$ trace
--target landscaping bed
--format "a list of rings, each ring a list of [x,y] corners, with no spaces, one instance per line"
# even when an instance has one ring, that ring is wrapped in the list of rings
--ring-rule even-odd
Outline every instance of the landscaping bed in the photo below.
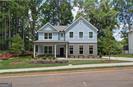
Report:
[[[69,64],[73,65],[77,65],[88,64],[94,64],[109,63],[117,63],[124,62],[126,61],[113,60],[109,60],[111,61],[103,59],[99,60],[100,59],[96,60],[97,59],[93,60],[92,59],[90,60],[56,60],[58,59],[53,60],[45,59],[46,60],[42,59],[34,59],[30,56],[22,56],[20,57],[16,57],[9,59],[5,60],[1,60],[0,63],[0,69],[9,69],[22,68],[26,68],[41,67],[47,67],[60,66],[71,65]]]

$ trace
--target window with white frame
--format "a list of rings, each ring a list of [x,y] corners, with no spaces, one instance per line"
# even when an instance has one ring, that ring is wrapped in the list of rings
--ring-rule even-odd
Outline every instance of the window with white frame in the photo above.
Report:
[[[83,54],[83,45],[80,45],[79,48],[79,54]]]
[[[79,32],[79,38],[83,38],[83,32]]]
[[[93,32],[89,32],[89,38],[93,38]]]
[[[44,46],[44,53],[47,54],[52,54],[52,46]]]
[[[60,37],[63,37],[63,33],[59,34],[62,36]]]
[[[73,54],[73,46],[71,46],[73,45],[69,46],[69,53],[72,54]]]
[[[90,45],[89,48],[89,54],[93,54],[93,45]]]
[[[69,37],[72,38],[73,38],[73,32],[69,32]]]
[[[44,38],[47,39],[52,39],[52,33],[44,33]]]

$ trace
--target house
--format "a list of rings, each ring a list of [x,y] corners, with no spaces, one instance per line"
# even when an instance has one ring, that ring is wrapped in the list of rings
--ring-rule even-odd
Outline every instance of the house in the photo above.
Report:
[[[128,46],[129,52],[127,53],[132,54],[133,54],[133,29],[131,29],[128,33]]]
[[[80,57],[84,57],[97,56],[97,33],[98,29],[92,25],[92,24],[82,17],[79,17],[78,19],[73,22],[73,23],[68,26],[54,26],[49,23],[46,24],[37,31],[38,35],[38,40],[34,41],[34,53],[33,51],[34,57],[37,55],[52,55],[56,58],[57,57],[67,57],[65,58],[72,57],[76,57],[76,58]]]

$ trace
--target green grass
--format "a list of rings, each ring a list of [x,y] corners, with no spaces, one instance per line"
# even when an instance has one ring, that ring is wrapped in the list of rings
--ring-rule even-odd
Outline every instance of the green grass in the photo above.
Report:
[[[69,63],[73,65],[88,64],[95,64],[108,63],[112,63],[125,62],[125,61],[112,60],[108,61],[110,60],[104,60],[100,59],[102,60],[70,60]]]
[[[63,65],[62,66],[67,64],[53,64],[55,65],[51,64],[32,64],[29,62],[33,59],[29,56],[26,57],[17,57],[19,58],[15,57],[17,58],[13,58],[6,60],[4,60],[0,61],[0,69],[8,69],[21,68],[26,68],[39,67],[45,67],[55,66],[59,66]]]
[[[124,57],[129,58],[133,58],[133,54],[120,54],[118,55],[113,55],[113,57]]]
[[[45,67],[58,66],[62,66],[72,64],[73,65],[88,64],[92,64],[107,63],[115,63],[122,62],[124,61],[112,60],[110,62],[107,60],[69,60],[69,63],[63,64],[32,64],[29,62],[33,59],[29,56],[25,56],[27,57],[19,57],[8,59],[9,60],[4,60],[0,61],[0,69],[9,69],[22,68],[26,68],[41,67]]]

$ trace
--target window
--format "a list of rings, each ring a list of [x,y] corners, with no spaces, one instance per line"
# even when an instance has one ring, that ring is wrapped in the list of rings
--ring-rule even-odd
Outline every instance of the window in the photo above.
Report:
[[[89,32],[89,38],[93,38],[93,32]]]
[[[73,54],[73,46],[71,46],[69,47],[70,53],[71,54]]]
[[[79,32],[79,38],[83,38],[83,32]]]
[[[63,37],[63,33],[61,33],[61,37]]]
[[[44,33],[44,38],[47,39],[52,39],[52,33]]]
[[[83,45],[79,46],[79,54],[83,54],[83,46],[81,46]]]
[[[93,46],[91,44],[89,47],[89,54],[93,54]]]
[[[49,33],[49,39],[52,39],[52,33]]]
[[[44,53],[47,54],[52,54],[52,46],[44,46]]]
[[[49,46],[49,54],[52,54],[52,46]]]
[[[48,53],[48,49],[46,45],[44,48],[44,53],[48,54],[46,53]]]
[[[43,38],[48,39],[48,33],[44,33],[44,34],[45,37]]]
[[[72,38],[73,38],[73,32],[69,32],[69,37]]]

